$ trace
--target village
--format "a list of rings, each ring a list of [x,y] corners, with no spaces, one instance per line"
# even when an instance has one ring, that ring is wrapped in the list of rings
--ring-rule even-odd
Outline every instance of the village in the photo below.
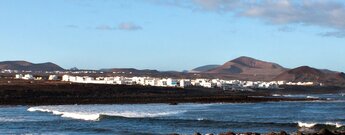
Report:
[[[105,77],[99,76],[101,77],[80,76],[68,75],[66,74],[59,77],[58,75],[51,75],[45,80],[60,81],[74,83],[97,84],[123,85],[138,85],[145,86],[168,87],[178,87],[182,88],[191,87],[216,88],[219,88],[225,90],[248,91],[250,91],[253,89],[280,89],[280,86],[284,85],[305,86],[309,86],[322,85],[317,83],[311,82],[297,82],[275,81],[266,82],[264,81],[251,81],[235,80],[213,79],[198,78],[194,79],[188,79],[166,78],[159,78],[146,76],[144,77],[139,76],[129,77],[121,76]],[[42,80],[45,78],[39,77],[35,77],[31,74],[16,74],[14,79],[35,80]]]

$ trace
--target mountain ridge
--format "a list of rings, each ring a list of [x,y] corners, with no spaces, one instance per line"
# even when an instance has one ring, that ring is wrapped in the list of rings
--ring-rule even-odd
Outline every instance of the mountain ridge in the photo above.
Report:
[[[242,56],[235,59],[231,60],[216,68],[210,70],[205,73],[209,73],[228,74],[238,74],[257,75],[277,75],[286,70],[286,68],[275,63],[269,62],[264,61],[245,56]]]
[[[0,62],[0,69],[20,70],[29,71],[63,71],[66,70],[56,64],[51,62],[39,63],[33,63],[26,61],[20,60],[16,60],[18,61],[4,61]]]
[[[341,85],[345,84],[345,74],[342,72],[338,72],[329,70],[321,69],[317,69],[312,67],[306,66],[301,66],[290,70],[288,70],[280,74],[272,80],[282,81],[299,82],[313,82],[324,83],[330,85]]]

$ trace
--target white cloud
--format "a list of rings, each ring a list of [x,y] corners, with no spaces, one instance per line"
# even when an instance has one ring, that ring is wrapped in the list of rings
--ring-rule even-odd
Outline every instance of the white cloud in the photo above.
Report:
[[[232,13],[237,17],[244,17],[257,19],[262,20],[270,24],[277,25],[289,25],[294,24],[306,26],[316,26],[320,27],[329,28],[334,31],[335,30],[337,32],[331,32],[324,34],[329,36],[342,37],[340,33],[345,33],[345,4],[338,1],[332,0],[183,0],[185,1],[177,0],[165,0],[165,2],[174,3],[174,5],[181,7],[189,8],[193,10],[202,10],[210,12]],[[154,0],[160,2],[164,2],[160,0]]]

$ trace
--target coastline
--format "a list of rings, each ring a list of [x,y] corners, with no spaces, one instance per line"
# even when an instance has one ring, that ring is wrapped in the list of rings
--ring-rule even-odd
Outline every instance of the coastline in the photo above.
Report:
[[[36,82],[28,81],[21,81],[19,82],[13,81],[10,83],[0,83],[0,105],[55,105],[78,104],[136,104],[159,103],[175,104],[182,103],[237,103],[260,102],[298,101],[314,101],[315,99],[305,98],[298,98],[276,97],[272,96],[272,93],[289,93],[288,91],[280,90],[256,90],[255,92],[225,91],[217,89],[199,88],[180,88],[158,87],[131,85],[117,85],[95,84],[87,84],[67,83],[47,81],[40,81]],[[322,99],[317,99],[318,100],[324,100]]]

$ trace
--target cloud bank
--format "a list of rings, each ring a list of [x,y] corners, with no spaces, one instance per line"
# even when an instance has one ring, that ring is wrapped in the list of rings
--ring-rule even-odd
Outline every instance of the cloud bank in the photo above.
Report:
[[[257,19],[265,21],[267,23],[275,25],[289,25],[294,24],[310,26],[316,26],[320,27],[329,28],[332,32],[321,33],[318,35],[327,36],[331,36],[340,38],[345,37],[345,5],[339,1],[331,0],[153,0],[157,3],[162,4],[166,3],[166,5],[175,6],[192,9],[193,10],[200,10],[208,12],[227,13],[234,14],[235,17],[244,17]]]

